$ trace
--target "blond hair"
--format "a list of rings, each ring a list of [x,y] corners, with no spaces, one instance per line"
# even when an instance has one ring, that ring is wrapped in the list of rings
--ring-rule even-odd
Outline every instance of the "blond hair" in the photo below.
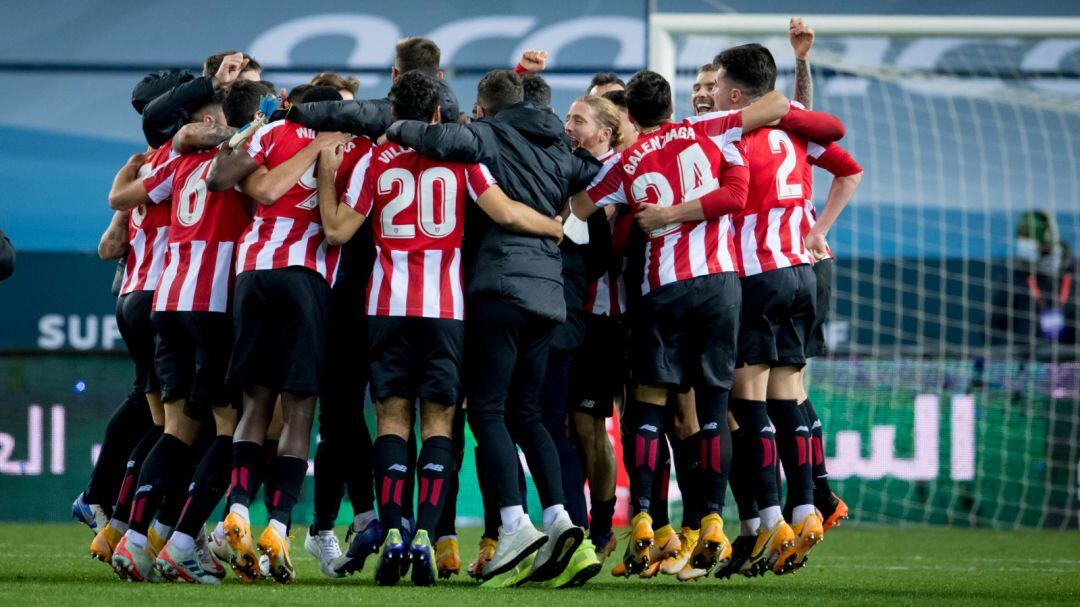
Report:
[[[575,103],[583,103],[589,106],[592,111],[593,117],[601,127],[607,127],[611,129],[611,135],[609,139],[609,145],[613,148],[621,144],[623,140],[623,135],[620,131],[621,119],[618,106],[611,101],[601,96],[587,95],[575,99]]]
[[[334,72],[323,72],[313,77],[310,83],[313,86],[327,86],[339,91],[347,90],[354,95],[358,92],[360,82],[357,78],[352,76],[344,77]]]

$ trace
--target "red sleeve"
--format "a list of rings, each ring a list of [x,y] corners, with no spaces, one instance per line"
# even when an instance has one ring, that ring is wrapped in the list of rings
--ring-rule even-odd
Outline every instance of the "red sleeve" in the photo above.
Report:
[[[372,151],[369,150],[354,167],[347,188],[342,196],[342,202],[364,216],[370,215],[374,201],[374,191],[373,184],[375,180],[374,169],[372,162]]]
[[[142,180],[142,184],[150,199],[154,203],[161,202],[170,198],[172,193],[174,175],[177,161],[179,157],[175,157],[158,166],[147,176]]]
[[[745,207],[749,186],[749,169],[744,165],[732,165],[725,162],[725,167],[720,173],[721,187],[700,198],[703,214],[706,219],[716,219],[724,215],[740,212]]]
[[[268,124],[259,128],[251,138],[247,145],[247,150],[249,154],[256,163],[260,165],[265,165],[268,154],[273,145],[275,136],[281,129],[276,128],[280,125],[280,121]]]
[[[779,127],[797,133],[810,140],[821,142],[832,142],[842,139],[845,134],[845,128],[842,122],[834,116],[823,112],[803,110],[793,106],[788,113],[779,122]]]
[[[741,111],[717,111],[687,118],[684,122],[700,133],[714,141],[718,147],[723,148],[726,144],[741,140],[743,123]]]
[[[854,175],[864,171],[858,163],[847,151],[837,144],[831,143],[823,147],[813,142],[809,142],[807,158],[810,164],[821,167],[835,176],[842,177]]]
[[[513,69],[514,72],[519,75],[523,75],[529,73],[527,69],[519,62]]]
[[[467,187],[470,198],[475,201],[481,196],[493,185],[498,183],[486,166],[482,164],[471,164],[466,166],[465,172]]]

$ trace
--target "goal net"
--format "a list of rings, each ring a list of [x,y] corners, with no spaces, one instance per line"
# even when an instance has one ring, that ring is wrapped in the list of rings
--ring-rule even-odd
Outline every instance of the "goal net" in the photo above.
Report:
[[[863,184],[828,238],[837,258],[827,336],[831,354],[812,362],[807,376],[811,397],[825,427],[827,462],[835,491],[850,504],[856,522],[906,522],[995,527],[1077,527],[1078,515],[1078,461],[1080,457],[1080,365],[1077,353],[1078,304],[1071,266],[1080,237],[1080,28],[1079,19],[806,16],[818,35],[811,57],[814,107],[842,118],[848,129],[842,144],[865,168]],[[792,96],[794,56],[787,38],[788,16],[653,14],[650,19],[649,67],[674,79],[677,115],[691,114],[690,91],[697,69],[726,47],[751,41],[763,43],[774,53],[780,73],[776,88]],[[820,208],[828,191],[829,175],[817,172],[813,198]]]

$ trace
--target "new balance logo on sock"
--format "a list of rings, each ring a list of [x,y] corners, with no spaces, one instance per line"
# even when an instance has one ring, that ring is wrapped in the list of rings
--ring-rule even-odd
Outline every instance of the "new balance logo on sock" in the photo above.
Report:
[[[815,420],[811,425],[811,429],[817,429],[822,427],[822,426],[819,420]]]
[[[803,432],[801,431],[809,432],[809,429],[804,425],[800,425],[795,428],[795,432]]]
[[[401,464],[394,464],[388,467],[388,471],[393,471],[407,473],[408,471],[407,467]]]
[[[761,433],[775,433],[775,427],[771,425],[767,426],[766,426],[761,429]]]
[[[423,468],[423,470],[432,470],[438,472],[444,472],[444,466],[440,464],[434,463],[427,463]]]
[[[658,431],[657,427],[654,425],[649,424],[645,424],[641,426],[640,425],[639,430],[644,430],[655,433]]]
[[[715,422],[709,422],[701,427],[701,430],[714,430],[718,428],[718,424]]]
[[[579,404],[579,408],[586,409],[592,409],[595,407],[596,401],[588,399],[583,399]]]
[[[135,493],[137,494],[145,492],[150,491],[153,489],[153,485],[148,484],[146,485],[142,485],[137,488]]]

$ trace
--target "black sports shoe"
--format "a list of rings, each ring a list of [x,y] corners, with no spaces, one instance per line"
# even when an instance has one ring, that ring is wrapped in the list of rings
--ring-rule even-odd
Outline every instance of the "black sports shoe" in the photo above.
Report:
[[[732,552],[729,561],[715,572],[715,577],[719,579],[726,579],[737,573],[751,555],[756,541],[756,536],[738,536],[732,544]]]

